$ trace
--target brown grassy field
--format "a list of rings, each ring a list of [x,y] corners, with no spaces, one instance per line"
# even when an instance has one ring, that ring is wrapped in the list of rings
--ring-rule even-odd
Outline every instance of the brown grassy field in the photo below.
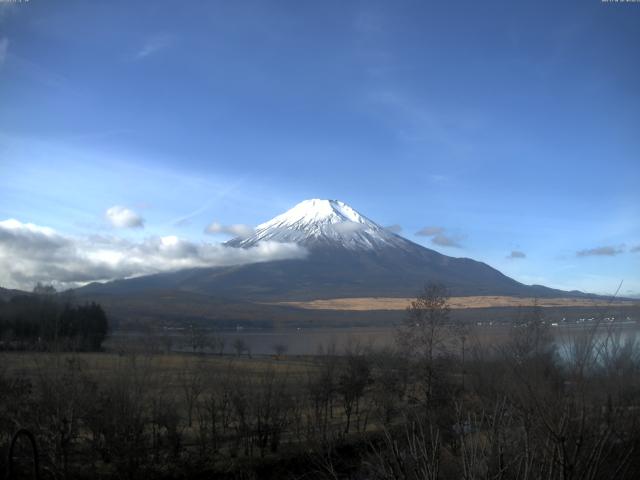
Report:
[[[231,367],[241,376],[258,377],[268,370],[273,369],[293,376],[307,373],[313,364],[300,358],[290,358],[278,359],[264,356],[251,358],[244,356],[225,355],[167,354],[157,355],[143,354],[87,353],[8,352],[0,352],[0,371],[5,374],[25,378],[36,378],[43,375],[47,375],[64,367],[72,360],[80,362],[84,371],[91,377],[97,380],[102,380],[120,375],[133,365],[147,374],[160,375],[169,380],[171,385],[182,372],[191,370],[195,366],[211,375],[226,371]]]
[[[560,298],[538,299],[522,297],[498,296],[468,296],[464,297],[451,297],[449,302],[452,309],[454,309],[532,306],[536,300],[539,307],[592,307],[615,306],[631,306],[634,302],[626,300],[618,300],[611,303],[605,300],[598,300],[582,298]],[[413,298],[365,297],[359,298],[343,298],[307,301],[278,302],[277,305],[287,305],[310,310],[332,310],[355,311],[386,310],[405,310]]]

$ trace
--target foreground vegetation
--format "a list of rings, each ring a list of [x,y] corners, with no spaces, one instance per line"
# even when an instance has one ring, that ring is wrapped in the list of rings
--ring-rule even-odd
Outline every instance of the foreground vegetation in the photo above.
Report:
[[[288,358],[281,352],[273,357],[199,355],[104,353],[11,352],[0,355],[0,447],[4,463],[12,436],[22,427],[35,436],[42,478],[150,478],[481,479],[558,479],[639,478],[640,468],[640,356],[635,341],[612,330],[604,338],[587,329],[577,333],[567,352],[555,352],[539,309],[534,308],[515,324],[507,343],[495,348],[475,341],[472,330],[449,323],[447,298],[435,287],[413,302],[404,325],[398,330],[396,349],[376,351],[353,344],[339,355],[330,346],[316,356]],[[31,449],[22,436],[14,453],[14,473],[32,468]]]

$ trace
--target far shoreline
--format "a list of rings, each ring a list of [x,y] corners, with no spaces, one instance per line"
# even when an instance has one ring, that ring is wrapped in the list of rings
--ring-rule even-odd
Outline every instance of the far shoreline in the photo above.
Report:
[[[567,297],[549,298],[520,297],[492,295],[488,296],[468,296],[450,297],[449,302],[450,309],[492,308],[507,307],[531,307],[535,305],[542,308],[557,307],[611,307],[632,306],[639,302],[629,299],[615,299],[611,301],[601,298],[573,298]],[[335,310],[346,311],[401,310],[406,309],[414,298],[378,297],[355,297],[349,298],[320,299],[304,301],[265,302],[265,304],[272,305],[290,306],[307,310]]]

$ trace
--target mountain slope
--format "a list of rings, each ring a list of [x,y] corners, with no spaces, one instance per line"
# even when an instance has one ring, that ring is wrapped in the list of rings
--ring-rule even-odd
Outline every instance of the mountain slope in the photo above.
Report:
[[[238,248],[250,248],[262,241],[294,242],[308,249],[309,254],[306,259],[284,260],[227,267],[191,269],[84,287],[81,291],[119,294],[158,289],[172,289],[223,298],[261,301],[382,296],[412,297],[428,281],[442,282],[455,295],[567,296],[567,292],[536,286],[526,286],[506,276],[486,264],[467,258],[450,257],[418,245],[387,230],[340,201],[312,199],[300,203],[288,211],[257,227],[251,237],[231,239],[226,245]]]
[[[16,296],[28,295],[32,295],[30,294],[32,293],[14,289],[7,289],[0,287],[0,300],[7,301]]]

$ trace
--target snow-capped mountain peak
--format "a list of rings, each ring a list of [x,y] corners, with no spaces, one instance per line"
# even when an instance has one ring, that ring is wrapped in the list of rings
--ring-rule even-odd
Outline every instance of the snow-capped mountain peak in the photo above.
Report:
[[[231,246],[248,247],[253,246],[262,241],[294,242],[309,247],[322,246],[339,247],[351,249],[373,249],[385,246],[400,246],[406,241],[367,218],[348,205],[338,200],[310,199],[299,203],[289,210],[256,227],[255,233],[246,238],[238,238],[228,242]]]
[[[301,202],[286,212],[258,226],[257,229],[266,228],[277,225],[282,226],[288,225],[292,226],[296,225],[320,223],[335,224],[346,222],[351,222],[378,227],[375,223],[367,219],[348,205],[340,201],[336,200],[310,199]]]

